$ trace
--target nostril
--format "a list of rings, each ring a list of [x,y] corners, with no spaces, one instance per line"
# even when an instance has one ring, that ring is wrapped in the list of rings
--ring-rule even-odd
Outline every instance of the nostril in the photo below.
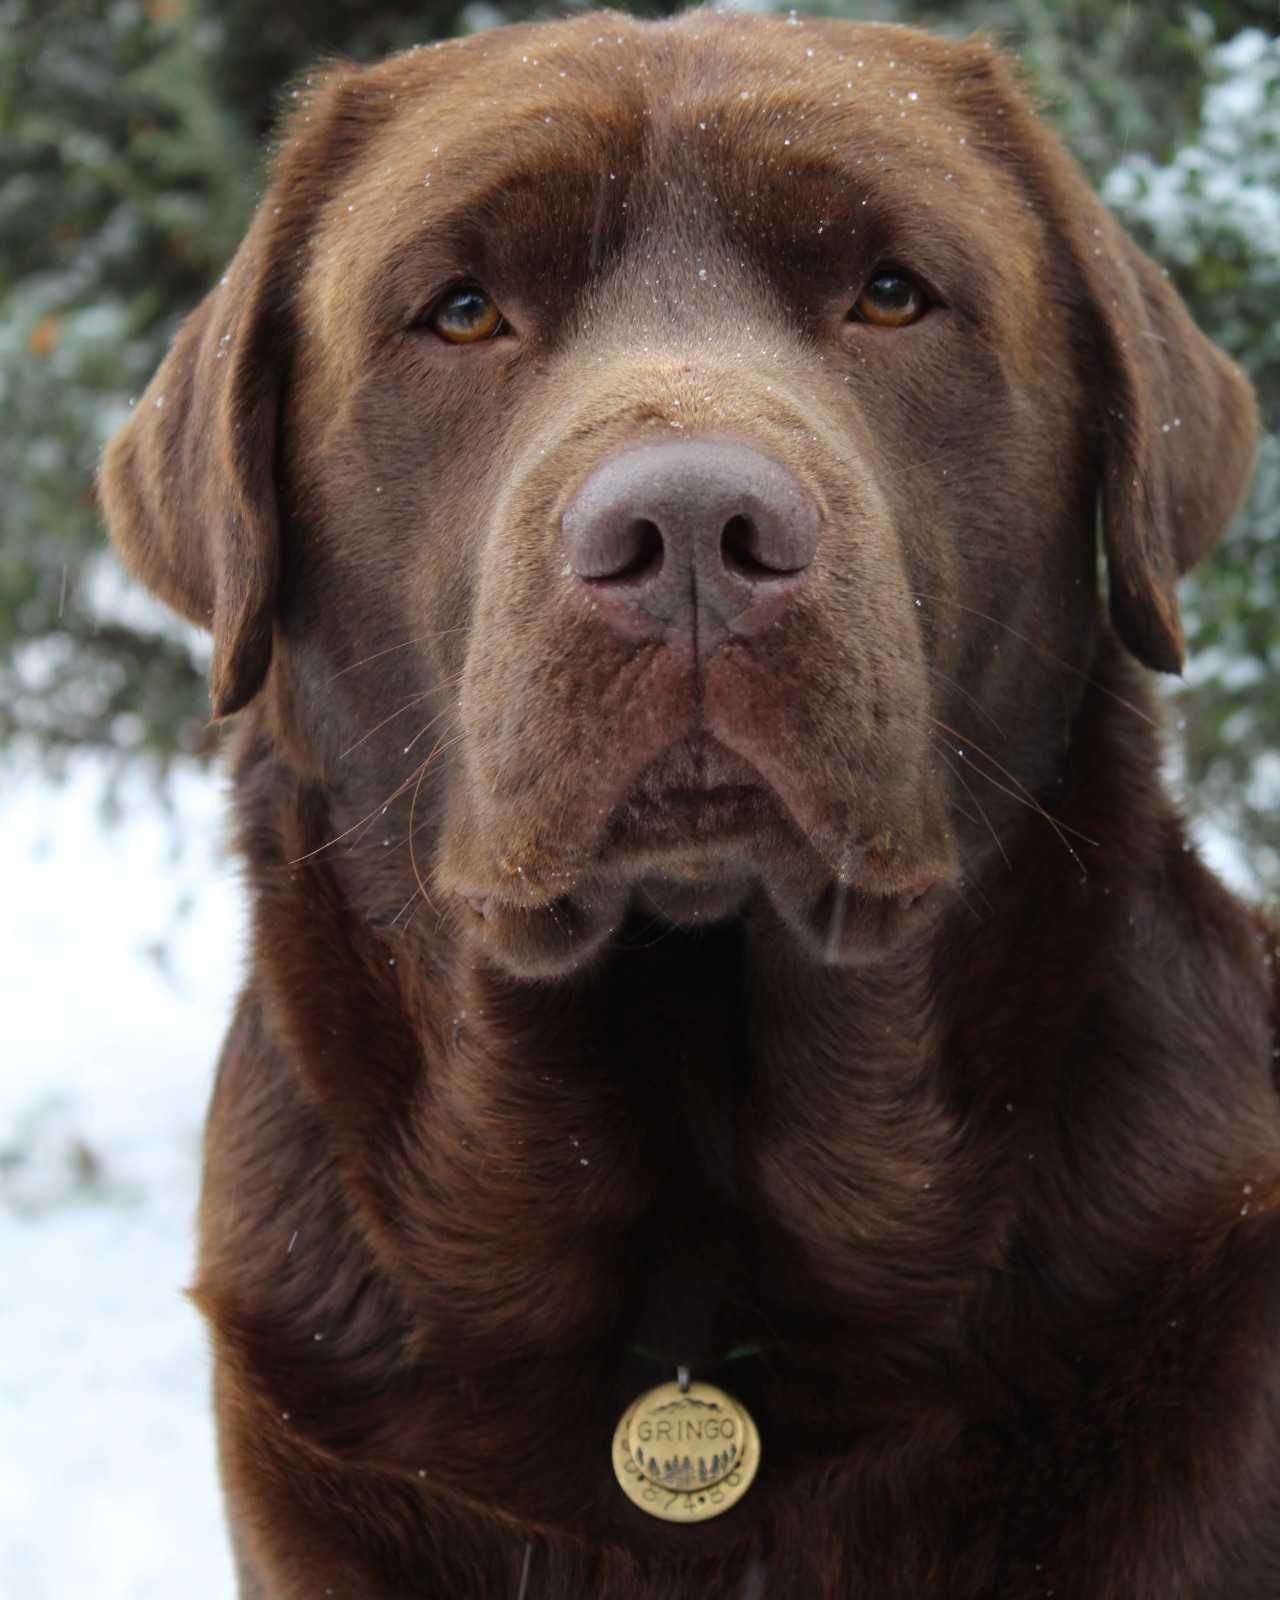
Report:
[[[570,511],[564,521],[571,570],[578,578],[594,584],[606,585],[645,582],[657,576],[664,564],[664,538],[660,526],[651,519],[615,513],[600,515],[590,514],[595,508],[588,508],[588,515]]]
[[[620,554],[624,557],[623,562],[616,570],[600,575],[605,581],[623,582],[656,577],[662,568],[664,556],[664,543],[660,529],[652,520],[639,518],[627,524],[625,542]]]
[[[770,569],[758,558],[759,541],[757,528],[748,516],[735,515],[724,524],[721,536],[721,554],[725,568],[748,578],[755,578],[768,575]]]
[[[808,563],[797,552],[785,547],[787,541],[775,539],[771,544],[762,538],[759,526],[750,516],[737,513],[726,522],[721,532],[721,559],[726,569],[748,579],[759,580],[792,575]]]

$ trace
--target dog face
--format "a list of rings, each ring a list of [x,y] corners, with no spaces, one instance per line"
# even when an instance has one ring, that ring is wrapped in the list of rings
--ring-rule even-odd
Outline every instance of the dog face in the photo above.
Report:
[[[214,710],[223,716],[249,703],[328,793],[335,835],[384,814],[355,867],[363,907],[388,921],[420,892],[514,974],[546,976],[584,964],[633,907],[675,923],[719,919],[758,897],[826,960],[868,961],[896,947],[976,871],[1011,818],[1053,783],[1101,627],[1095,532],[1102,514],[1114,628],[1146,665],[1173,671],[1182,660],[1174,582],[1219,535],[1244,486],[1253,428],[1248,386],[1192,327],[1177,297],[1092,198],[991,49],[895,28],[696,13],[656,26],[606,14],[486,34],[329,76],[292,121],[272,185],[227,276],[190,321],[104,465],[103,498],[125,559],[163,598],[214,630]]]

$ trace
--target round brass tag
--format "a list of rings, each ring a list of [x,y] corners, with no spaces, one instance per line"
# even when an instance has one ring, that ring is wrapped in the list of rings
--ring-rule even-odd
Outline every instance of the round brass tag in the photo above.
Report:
[[[615,1429],[612,1457],[615,1474],[624,1492],[641,1509],[658,1518],[676,1522],[700,1521],[719,1515],[738,1502],[754,1481],[760,1458],[760,1441],[754,1422],[743,1406],[718,1387],[693,1381],[685,1392],[673,1381],[645,1393],[630,1406]]]

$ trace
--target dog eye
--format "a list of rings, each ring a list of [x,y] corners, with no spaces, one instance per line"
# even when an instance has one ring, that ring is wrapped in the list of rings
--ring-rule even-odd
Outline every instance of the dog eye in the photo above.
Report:
[[[449,290],[431,307],[422,324],[445,341],[455,344],[475,343],[494,338],[509,330],[495,304],[484,290],[476,285],[462,285]]]
[[[920,320],[929,308],[930,302],[920,284],[909,274],[894,267],[885,267],[878,270],[867,283],[855,303],[850,318],[883,328],[901,328]]]

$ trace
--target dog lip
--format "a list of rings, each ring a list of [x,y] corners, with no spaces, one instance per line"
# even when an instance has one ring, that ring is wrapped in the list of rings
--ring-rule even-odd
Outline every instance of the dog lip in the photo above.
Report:
[[[464,886],[458,886],[453,892],[466,903],[478,917],[487,918],[494,908],[494,895],[489,891],[479,888]]]
[[[514,892],[508,885],[501,888],[472,884],[449,884],[450,892],[467,905],[476,918],[490,920],[503,911],[535,911],[542,910],[566,897],[565,889],[551,890],[522,884]]]
[[[699,786],[680,783],[641,793],[631,792],[615,810],[609,822],[617,818],[625,819],[660,818],[674,814],[687,821],[688,812],[707,817],[745,807],[768,797],[768,791],[762,783],[716,783]]]
[[[738,854],[744,840],[781,825],[781,808],[764,783],[718,782],[692,785],[682,776],[680,781],[671,784],[649,782],[633,787],[607,819],[594,856],[600,864],[641,854],[658,857],[702,857]]]
[[[874,840],[862,845],[842,866],[842,870],[832,881],[834,888],[910,908],[927,897],[938,886],[951,880],[954,874],[943,861],[921,863],[914,859],[902,861],[887,860],[878,850]]]
[[[523,829],[475,840],[481,847],[469,864],[443,870],[441,887],[465,905],[467,919],[490,927],[549,913],[569,919],[593,915],[591,906],[647,876],[710,886],[732,877],[748,877],[805,901],[825,884],[831,896],[900,911],[911,910],[940,883],[954,879],[954,865],[945,850],[919,836],[901,796],[887,806],[875,793],[827,795],[814,791],[799,773],[759,764],[759,752],[736,750],[704,728],[677,738],[639,770],[617,773],[614,803],[603,802],[587,827],[561,837]]]

